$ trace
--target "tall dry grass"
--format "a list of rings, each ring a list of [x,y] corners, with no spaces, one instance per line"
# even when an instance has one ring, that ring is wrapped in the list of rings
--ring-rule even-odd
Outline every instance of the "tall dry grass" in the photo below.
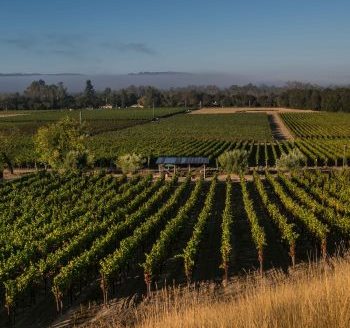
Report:
[[[214,284],[203,284],[199,287],[183,288],[174,287],[159,291],[150,299],[145,301],[133,308],[119,310],[112,306],[105,308],[96,315],[89,322],[85,322],[84,327],[104,328],[119,327],[156,328],[200,327],[287,328],[295,327],[322,328],[350,328],[350,254],[316,264],[301,265],[287,274],[274,270],[267,273],[262,277],[258,274],[232,280],[225,288]]]
[[[300,271],[292,273],[287,277],[280,277],[257,279],[237,284],[241,290],[236,293],[231,289],[226,296],[207,289],[196,291],[182,292],[178,290],[170,291],[165,291],[147,306],[140,307],[136,312],[136,326],[142,328],[171,327],[230,327],[289,328],[293,327],[328,328],[333,327],[346,328],[350,327],[350,262],[348,258],[341,260],[335,259],[326,264],[320,264],[315,267],[309,267]]]

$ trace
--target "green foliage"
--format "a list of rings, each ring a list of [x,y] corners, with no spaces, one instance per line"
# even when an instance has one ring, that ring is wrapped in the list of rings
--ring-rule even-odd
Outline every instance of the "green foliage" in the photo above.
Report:
[[[263,227],[260,225],[259,220],[254,209],[253,201],[251,199],[249,193],[247,189],[245,179],[241,174],[240,181],[242,189],[242,193],[244,206],[248,219],[250,223],[250,227],[253,241],[257,250],[261,252],[266,244],[266,235]]]
[[[216,209],[215,196],[217,182],[214,177],[208,192],[203,186],[204,182],[198,181],[191,193],[187,193],[191,185],[190,178],[179,184],[176,176],[170,181],[165,181],[164,176],[154,181],[152,176],[136,176],[128,180],[124,177],[116,178],[102,174],[90,175],[70,173],[63,174],[43,172],[0,184],[0,282],[3,287],[2,302],[9,308],[23,304],[21,300],[26,299],[33,289],[42,286],[43,280],[49,279],[56,298],[63,301],[63,295],[69,290],[75,292],[80,281],[88,283],[96,280],[96,270],[100,271],[101,276],[108,286],[115,278],[142,263],[146,274],[155,276],[162,264],[169,258],[170,250],[185,230],[192,234],[181,257],[185,262],[186,273],[190,278],[198,255],[205,242],[205,233],[211,216]],[[316,239],[325,242],[329,231],[339,231],[346,235],[350,233],[349,214],[349,203],[350,193],[348,172],[344,171],[334,174],[307,171],[299,174],[271,176],[268,172],[264,181],[254,173],[254,185],[270,218],[278,229],[280,235],[292,251],[299,233],[311,235],[310,241]],[[260,254],[267,240],[258,218],[259,213],[253,205],[246,183],[241,179],[243,203],[231,204],[232,182],[227,180],[225,208],[222,214],[222,234],[221,244],[222,266],[229,264],[232,244],[231,237],[234,217],[239,217],[243,205],[251,228],[250,235]],[[188,221],[189,214],[202,196],[204,189],[206,193],[204,204],[195,223]],[[150,250],[146,258],[142,252]],[[288,220],[283,209],[288,210]]]
[[[65,170],[74,169],[83,169],[92,163],[92,155],[86,145],[87,137],[84,132],[82,126],[76,121],[66,117],[55,123],[40,128],[34,138],[36,151],[39,156],[39,160],[44,163],[47,164],[54,169]]]
[[[231,231],[233,222],[233,211],[231,198],[232,196],[232,183],[229,178],[226,183],[226,190],[225,205],[224,210],[222,214],[222,222],[221,227],[222,231],[221,246],[220,250],[221,250],[222,263],[221,266],[226,272],[227,270],[228,264],[230,260],[232,249]]]
[[[281,201],[285,208],[293,214],[293,216],[303,222],[307,227],[309,231],[317,236],[321,242],[325,240],[329,231],[328,226],[322,223],[315,215],[312,210],[309,209],[304,206],[298,204],[293,198],[289,196],[281,185],[272,175],[266,172],[266,178],[273,188],[274,191]]]
[[[134,173],[143,167],[143,165],[146,161],[142,156],[134,153],[130,154],[119,156],[116,162],[117,167],[120,167],[123,173]]]
[[[299,169],[306,164],[307,159],[306,158],[299,149],[293,149],[292,151],[287,154],[286,153],[282,154],[280,158],[277,161],[276,165],[278,169],[283,170],[290,171],[294,171]]]
[[[208,194],[207,194],[203,208],[199,215],[198,219],[193,229],[193,233],[191,238],[188,242],[183,252],[180,256],[184,259],[184,269],[188,280],[190,280],[197,255],[199,251],[200,244],[204,236],[205,227],[206,227],[213,210],[214,200],[217,183],[217,177],[215,176],[212,181],[210,187]]]
[[[156,271],[169,252],[171,248],[172,243],[176,241],[176,239],[186,225],[185,221],[189,219],[188,214],[198,201],[203,185],[203,177],[197,183],[189,198],[184,205],[179,211],[177,215],[173,219],[169,221],[165,227],[161,232],[160,236],[153,246],[150,252],[146,255],[146,259],[142,266],[143,266],[145,274],[151,277]]]
[[[96,94],[96,93],[92,84],[91,80],[87,80],[86,82],[86,86],[84,92],[82,102],[83,106],[88,107],[95,107],[98,101]]]
[[[218,160],[221,166],[225,172],[229,174],[232,173],[238,174],[243,173],[247,170],[248,166],[248,158],[249,154],[247,151],[243,150],[235,149],[237,150],[229,151],[225,152],[218,157]]]
[[[281,234],[282,239],[286,241],[290,246],[294,246],[297,239],[299,235],[295,231],[294,224],[288,222],[287,218],[283,215],[276,204],[271,201],[258,174],[254,171],[254,180],[255,186],[259,194],[261,200],[263,204],[267,210],[271,218],[275,223],[278,227]]]
[[[13,171],[13,166],[16,155],[18,151],[18,146],[16,142],[16,138],[17,139],[19,134],[17,129],[13,129],[15,130],[0,132],[0,172],[2,172],[6,165],[11,172]]]
[[[345,113],[306,113],[301,112],[299,113],[284,113],[280,115],[284,121],[296,137],[303,138],[323,138],[327,139],[329,138],[350,137],[350,115]]]
[[[190,181],[189,177],[185,183],[181,184],[167,201],[155,214],[147,218],[142,224],[138,226],[130,236],[121,241],[118,249],[113,253],[106,257],[100,262],[101,268],[100,272],[104,280],[108,281],[114,277],[117,273],[122,271],[125,266],[133,260],[137,249],[143,246],[148,241],[150,237],[158,231],[159,232],[167,221],[169,216],[173,214],[185,191],[189,187]],[[174,184],[177,180],[176,176],[173,182]]]

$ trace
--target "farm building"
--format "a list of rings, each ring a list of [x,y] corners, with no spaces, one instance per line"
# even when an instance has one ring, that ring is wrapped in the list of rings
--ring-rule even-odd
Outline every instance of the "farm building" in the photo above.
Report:
[[[206,167],[209,163],[209,158],[205,157],[158,157],[156,164],[158,165],[159,171],[159,172],[163,172],[172,168],[174,173],[176,173],[177,168],[182,168],[187,167],[190,172],[191,168],[192,167],[199,168],[203,170],[204,178],[206,174]]]

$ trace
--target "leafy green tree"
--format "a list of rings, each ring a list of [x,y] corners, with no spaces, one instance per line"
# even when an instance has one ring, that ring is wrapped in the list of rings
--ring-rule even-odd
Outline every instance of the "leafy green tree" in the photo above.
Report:
[[[303,166],[305,165],[307,159],[306,158],[299,149],[296,148],[287,154],[286,153],[282,154],[280,158],[277,160],[276,165],[277,169],[287,171],[295,171],[299,169]]]
[[[134,173],[138,170],[142,168],[145,162],[144,158],[140,155],[134,153],[132,154],[128,154],[120,156],[118,158],[116,162],[116,165],[121,168],[122,172],[125,173]]]
[[[13,173],[13,165],[17,152],[18,152],[17,147],[16,139],[18,136],[18,131],[5,131],[1,133],[0,134],[0,178],[4,177],[3,176],[3,170],[7,167],[11,173],[12,175]]]
[[[162,99],[160,91],[158,89],[151,87],[147,87],[145,91],[145,94],[140,98],[139,103],[145,107],[152,108],[150,107],[156,106],[156,107],[161,105],[161,101]]]
[[[84,102],[86,107],[95,107],[95,106],[97,103],[97,98],[96,93],[92,84],[91,80],[87,80],[86,82],[86,86],[84,92]]]
[[[84,132],[83,127],[76,121],[67,117],[53,124],[39,128],[37,133],[34,138],[35,148],[41,162],[47,164],[54,169],[63,170],[79,170],[91,165],[94,158],[87,147],[87,136]]]
[[[237,150],[229,151],[225,152],[218,157],[218,161],[220,165],[226,173],[230,174],[231,173],[239,174],[243,173],[247,170],[248,166],[248,152],[244,150],[243,150],[235,149]]]

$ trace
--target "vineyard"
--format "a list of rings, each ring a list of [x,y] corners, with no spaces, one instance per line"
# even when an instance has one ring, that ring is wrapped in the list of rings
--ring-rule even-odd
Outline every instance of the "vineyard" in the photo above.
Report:
[[[258,168],[267,167],[274,167],[278,158],[283,154],[288,153],[294,148],[298,148],[307,158],[307,166],[313,167],[328,166],[344,166],[349,164],[350,154],[350,118],[349,114],[329,113],[284,113],[280,114],[286,125],[294,135],[295,139],[291,140],[277,140],[273,136],[268,116],[264,113],[247,113],[204,115],[189,115],[181,113],[180,109],[157,108],[154,113],[158,117],[164,117],[156,122],[150,122],[153,114],[151,109],[105,110],[83,111],[83,119],[90,134],[89,145],[94,155],[95,166],[102,167],[112,167],[117,156],[134,152],[138,153],[148,158],[149,165],[154,168],[155,159],[160,156],[200,156],[209,157],[211,167],[217,167],[217,157],[224,152],[235,149],[245,149],[249,154],[249,166]],[[45,111],[38,113],[32,113],[28,115],[5,117],[0,118],[0,132],[12,130],[20,132],[14,144],[16,155],[14,159],[14,164],[19,167],[34,167],[36,160],[36,156],[32,139],[32,135],[39,126],[52,122],[68,114],[75,119],[79,117],[79,111],[57,111],[49,112]]]
[[[303,138],[321,138],[325,139],[344,138],[350,138],[350,116],[344,113],[283,113],[281,115],[287,125],[296,137]]]
[[[155,108],[154,111],[151,109],[129,109],[119,109],[107,110],[103,109],[95,110],[82,110],[82,118],[90,128],[92,133],[104,132],[132,126],[149,121],[154,117],[165,117],[185,111],[181,108]],[[74,119],[79,120],[80,118],[80,110],[40,110],[28,111],[22,111],[6,112],[6,115],[0,117],[0,131],[13,128],[17,128],[27,135],[34,133],[38,127],[61,119],[67,116]],[[15,114],[17,116],[12,116],[11,114]]]
[[[220,181],[216,176],[209,181],[198,178],[194,180],[189,177],[180,180],[176,175],[170,180],[163,177],[137,176],[128,179],[124,176],[114,177],[101,173],[88,175],[45,173],[32,174],[17,180],[0,184],[0,263],[1,301],[3,308],[2,320],[6,321],[7,314],[11,316],[28,311],[43,303],[61,313],[89,290],[95,290],[94,298],[105,303],[123,293],[142,293],[150,295],[155,288],[168,282],[187,283],[209,279],[226,282],[230,277],[253,270],[263,272],[272,267],[287,268],[307,259],[322,258],[339,250],[338,246],[348,242],[350,234],[350,177],[347,171],[324,173],[316,170],[299,173],[274,175],[263,171],[255,171],[251,180],[241,176],[239,180]]]

